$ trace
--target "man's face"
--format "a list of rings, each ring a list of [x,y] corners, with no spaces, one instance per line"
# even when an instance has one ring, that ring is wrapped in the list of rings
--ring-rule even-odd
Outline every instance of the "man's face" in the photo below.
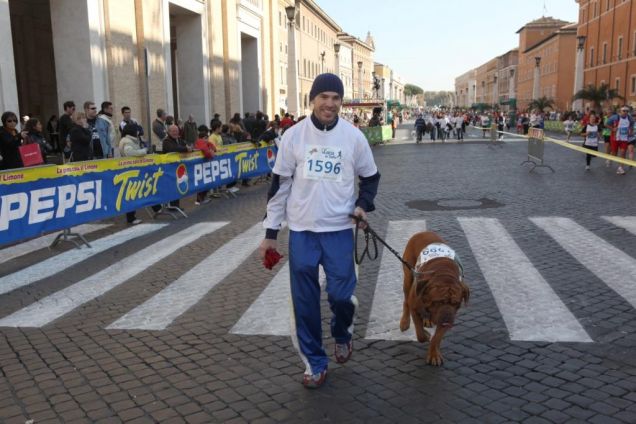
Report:
[[[179,137],[179,128],[175,125],[171,125],[168,129],[168,134],[171,138],[176,139]]]
[[[313,101],[314,105],[313,112],[321,123],[326,124],[332,123],[336,118],[340,110],[342,103],[342,99],[338,93],[334,92],[323,92],[316,96]]]
[[[72,115],[75,111],[75,105],[71,106],[69,106],[65,108],[65,113],[69,115]]]
[[[628,113],[628,109],[621,109],[621,115],[622,117],[626,117]]]
[[[96,117],[97,115],[97,109],[95,104],[90,104],[86,110],[85,108],[85,112],[86,114],[88,119],[92,119]]]
[[[125,121],[129,121],[131,116],[131,112],[128,108],[128,110],[124,110],[123,114],[123,118]]]

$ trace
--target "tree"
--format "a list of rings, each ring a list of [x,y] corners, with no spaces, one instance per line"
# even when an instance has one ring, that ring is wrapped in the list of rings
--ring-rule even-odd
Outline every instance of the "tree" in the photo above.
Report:
[[[544,113],[545,109],[553,109],[555,103],[553,99],[552,99],[545,96],[538,98],[531,101],[528,106],[528,109],[533,110],[538,110]]]
[[[618,94],[617,90],[609,88],[608,84],[604,83],[599,86],[589,85],[580,90],[573,96],[573,100],[586,100],[591,102],[594,106],[594,110],[600,113],[602,112],[603,103],[616,98],[623,100],[624,98]]]
[[[404,94],[407,96],[422,94],[423,94],[423,89],[418,86],[411,84],[406,83],[404,87]]]

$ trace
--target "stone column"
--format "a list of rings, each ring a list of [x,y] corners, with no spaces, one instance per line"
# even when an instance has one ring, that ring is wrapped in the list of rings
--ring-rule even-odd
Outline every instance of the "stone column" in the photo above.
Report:
[[[287,82],[287,112],[298,118],[299,112],[298,83],[296,48],[295,25],[293,17],[289,18],[290,15],[288,13],[288,59]]]
[[[575,68],[575,73],[573,94],[575,94],[583,88],[584,82],[584,57],[585,59],[584,47],[586,36],[577,36],[577,46]],[[578,99],[573,101],[572,109],[575,111],[582,111],[583,108],[582,99]]]
[[[3,53],[0,57],[0,111],[11,111],[15,113],[19,116],[20,114],[18,98],[13,50],[13,43],[11,30],[10,13],[8,1],[0,1],[0,49]]]
[[[358,67],[358,98],[362,99],[364,98],[363,83],[363,74],[362,70],[363,66],[363,62],[362,61],[358,61],[357,63]]]
[[[540,96],[540,67],[541,57],[535,57],[535,61],[534,76],[533,86],[532,99],[534,100],[539,98]]]

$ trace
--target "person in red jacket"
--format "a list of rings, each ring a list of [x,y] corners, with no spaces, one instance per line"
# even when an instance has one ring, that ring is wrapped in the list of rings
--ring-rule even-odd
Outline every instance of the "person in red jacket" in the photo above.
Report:
[[[216,146],[212,143],[208,141],[209,129],[204,125],[200,125],[198,128],[198,138],[194,144],[194,150],[200,150],[203,154],[205,159],[209,160],[213,159],[216,153]],[[197,197],[194,205],[206,204],[211,200],[206,196],[209,190],[205,190],[197,193]]]

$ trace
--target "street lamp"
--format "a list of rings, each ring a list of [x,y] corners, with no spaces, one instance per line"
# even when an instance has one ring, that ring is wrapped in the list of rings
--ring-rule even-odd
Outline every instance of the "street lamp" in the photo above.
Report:
[[[321,73],[324,73],[324,66],[325,56],[326,52],[324,51],[323,50],[320,54],[321,58]]]
[[[585,42],[587,37],[584,35],[579,35],[581,36],[577,36],[577,47],[579,50],[583,50]]]
[[[333,48],[334,46],[335,58],[335,74],[340,77],[340,66],[339,53],[341,45],[338,43],[334,43]]]
[[[535,60],[536,67],[539,67],[540,66],[541,58],[542,57],[538,56],[534,58]]]
[[[298,79],[295,40],[295,27],[294,23],[296,12],[296,6],[286,6],[285,11],[289,22],[288,37],[288,47],[287,92],[287,97],[288,101],[287,108],[287,113],[298,115],[299,108],[298,91]]]
[[[362,60],[357,62],[358,68],[358,94],[360,99],[364,98],[363,93],[363,89],[362,72],[363,64]]]

